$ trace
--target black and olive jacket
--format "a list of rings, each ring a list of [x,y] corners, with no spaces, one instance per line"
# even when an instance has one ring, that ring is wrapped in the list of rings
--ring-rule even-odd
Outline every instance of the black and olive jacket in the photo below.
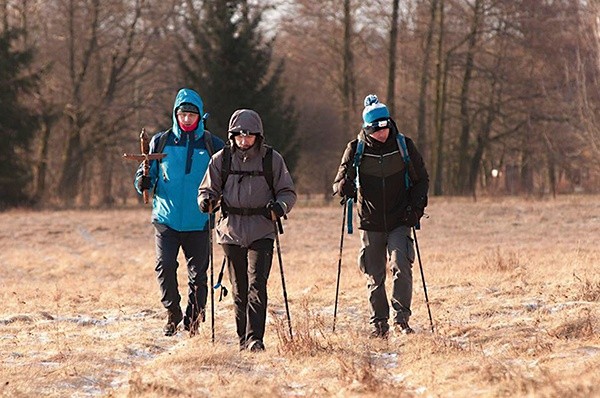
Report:
[[[410,174],[413,185],[408,191],[405,182],[405,165],[396,140],[397,128],[393,122],[388,139],[383,143],[375,140],[361,131],[360,136],[365,142],[363,155],[359,168],[359,184],[357,198],[359,222],[359,229],[371,231],[389,232],[401,225],[407,225],[407,206],[422,211],[427,205],[427,196],[429,184],[429,177],[422,157],[412,140],[406,136],[406,144],[413,169]],[[335,191],[338,191],[339,182],[346,178],[355,181],[356,173],[353,165],[358,139],[354,139],[347,145],[333,185]]]

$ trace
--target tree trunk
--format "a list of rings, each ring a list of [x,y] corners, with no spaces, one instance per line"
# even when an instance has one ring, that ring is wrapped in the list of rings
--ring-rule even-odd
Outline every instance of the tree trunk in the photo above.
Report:
[[[351,7],[350,0],[344,0],[344,27],[343,50],[343,75],[342,92],[343,112],[342,117],[344,130],[346,134],[353,135],[355,130],[351,128],[350,117],[353,110],[353,106],[355,98],[354,85],[355,87],[354,76],[353,56],[351,43],[352,39],[352,32],[353,28],[352,24]]]
[[[114,164],[120,159],[115,159],[115,155],[109,155],[104,159],[99,159],[98,173],[99,181],[96,181],[93,185],[93,189],[99,189],[100,205],[108,207],[112,206],[115,202],[115,198],[113,196],[113,186]]]
[[[68,134],[68,138],[63,152],[61,176],[59,182],[59,190],[58,195],[68,207],[74,203],[79,191],[80,176],[84,165],[83,163],[82,148],[80,130],[75,123],[71,123]]]
[[[465,67],[460,96],[460,110],[461,132],[459,140],[458,153],[458,170],[456,174],[457,179],[456,184],[459,193],[464,195],[469,191],[469,187],[474,188],[471,181],[466,178],[469,167],[470,156],[469,151],[471,128],[469,106],[470,85],[474,66],[475,47],[477,43],[480,19],[480,11],[482,7],[482,0],[476,0],[474,7],[474,11],[472,27],[468,39],[468,46],[466,56]]]
[[[388,58],[389,65],[387,95],[387,106],[391,115],[395,115],[395,86],[396,64],[397,45],[398,27],[399,4],[399,0],[393,0],[393,8],[390,32],[390,38]]]
[[[429,84],[429,72],[430,54],[433,43],[433,34],[435,30],[435,26],[438,4],[438,0],[432,0],[430,10],[430,20],[427,32],[423,54],[423,60],[421,68],[421,74],[418,105],[417,128],[417,145],[421,154],[425,159],[429,159],[429,146],[427,143],[426,121],[427,107],[427,88]]]
[[[43,114],[39,135],[39,144],[33,173],[35,177],[34,186],[33,199],[34,203],[38,203],[42,201],[46,188],[46,174],[48,166],[48,156],[49,144],[51,129],[51,123],[52,116],[48,116],[48,114]]]
[[[556,198],[556,187],[557,183],[556,174],[556,164],[553,153],[552,153],[549,149],[547,153],[548,175],[550,187],[550,190],[554,199]]]
[[[444,0],[440,0],[440,4],[438,20],[439,31],[438,40],[436,68],[436,90],[435,113],[436,145],[436,158],[434,186],[434,195],[438,196],[443,194],[443,186],[442,182],[443,178],[445,149],[444,146],[444,125],[445,103],[445,87],[447,78],[446,68],[443,55],[444,33]]]

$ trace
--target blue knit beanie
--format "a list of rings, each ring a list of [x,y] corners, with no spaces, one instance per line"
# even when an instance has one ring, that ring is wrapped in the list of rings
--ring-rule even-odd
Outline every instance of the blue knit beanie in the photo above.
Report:
[[[370,94],[365,97],[364,102],[365,107],[362,114],[363,122],[363,127],[369,126],[372,122],[384,119],[389,119],[390,115],[387,108],[384,104],[379,102],[378,97],[374,94]]]

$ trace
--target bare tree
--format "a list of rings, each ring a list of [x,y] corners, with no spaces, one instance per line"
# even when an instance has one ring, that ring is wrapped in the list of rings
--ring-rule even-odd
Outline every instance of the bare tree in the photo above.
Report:
[[[430,158],[429,153],[429,147],[427,137],[426,123],[427,109],[428,91],[430,72],[430,60],[433,44],[434,32],[436,28],[436,23],[439,4],[439,0],[431,0],[429,10],[429,20],[427,25],[424,44],[422,53],[423,57],[420,72],[420,81],[418,99],[417,122],[417,144],[421,152],[426,159]]]
[[[106,2],[97,0],[57,0],[43,5],[38,12],[45,18],[43,29],[49,32],[45,39],[46,52],[41,55],[52,61],[52,70],[48,85],[44,91],[45,103],[51,97],[60,116],[56,123],[47,119],[46,126],[41,132],[40,156],[46,156],[44,152],[50,129],[61,130],[65,135],[60,160],[57,185],[58,196],[64,204],[74,204],[84,184],[102,188],[102,192],[110,192],[112,179],[102,173],[110,173],[107,154],[120,140],[123,129],[134,127],[128,123],[136,108],[140,108],[154,96],[152,92],[137,98],[136,104],[132,95],[134,88],[146,84],[148,88],[153,84],[147,77],[153,72],[159,59],[149,59],[151,46],[159,36],[159,27],[163,25],[166,17],[159,10],[158,2],[115,0]],[[44,166],[38,169],[38,187],[44,188]],[[90,203],[90,195],[80,196],[80,204]],[[97,170],[93,170],[94,159],[99,159]],[[103,200],[110,201],[110,195],[104,194]]]
[[[396,61],[398,29],[399,7],[399,0],[393,0],[390,33],[388,59],[388,72],[387,95],[387,105],[392,115],[395,114],[395,103]]]
[[[353,22],[351,4],[350,0],[344,0],[343,27],[344,25],[343,46],[343,56],[342,91],[342,100],[343,104],[342,117],[344,129],[346,131],[351,131],[350,115],[353,111],[356,100],[354,69],[354,57],[352,49],[353,27]]]
[[[437,51],[435,83],[436,88],[435,105],[435,157],[435,162],[433,195],[443,195],[443,187],[445,152],[444,132],[445,128],[446,101],[447,83],[447,63],[444,56],[444,40],[445,36],[444,15],[444,10],[445,0],[440,0],[437,20],[438,28]]]

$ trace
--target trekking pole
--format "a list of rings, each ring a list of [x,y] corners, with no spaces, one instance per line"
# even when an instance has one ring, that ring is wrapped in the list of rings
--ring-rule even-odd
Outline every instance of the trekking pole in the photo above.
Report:
[[[336,287],[335,299],[334,310],[333,323],[332,332],[335,332],[336,319],[337,313],[338,301],[340,280],[341,274],[342,259],[344,236],[345,224],[346,218],[346,214],[348,206],[348,201],[344,198],[343,212],[341,232],[340,245],[338,261],[338,265]]]
[[[214,324],[215,326],[214,317],[215,313],[214,298],[214,289],[211,287],[214,286],[214,281],[213,258],[213,220],[212,205],[209,211],[209,254],[210,276],[210,282],[211,290],[210,288],[211,306],[211,341],[214,345],[215,337],[215,331]]]
[[[427,290],[424,273],[420,253],[419,248],[416,231],[415,227],[412,228],[415,242],[416,250],[419,263],[420,271],[424,290],[425,300],[427,307],[430,323],[432,333],[434,333],[434,327],[429,303]]]
[[[293,340],[292,327],[290,314],[287,295],[282,258],[280,244],[279,234],[284,232],[280,220],[273,211],[271,214],[275,231],[276,243],[279,264],[280,270],[282,287],[287,318],[290,337],[290,340]]]
[[[228,257],[224,256],[220,272],[219,273],[216,284],[214,284],[213,289],[220,289],[219,301],[222,301],[222,298],[227,296],[228,292],[227,288],[222,284],[222,281],[224,274],[226,262],[228,261]]]

